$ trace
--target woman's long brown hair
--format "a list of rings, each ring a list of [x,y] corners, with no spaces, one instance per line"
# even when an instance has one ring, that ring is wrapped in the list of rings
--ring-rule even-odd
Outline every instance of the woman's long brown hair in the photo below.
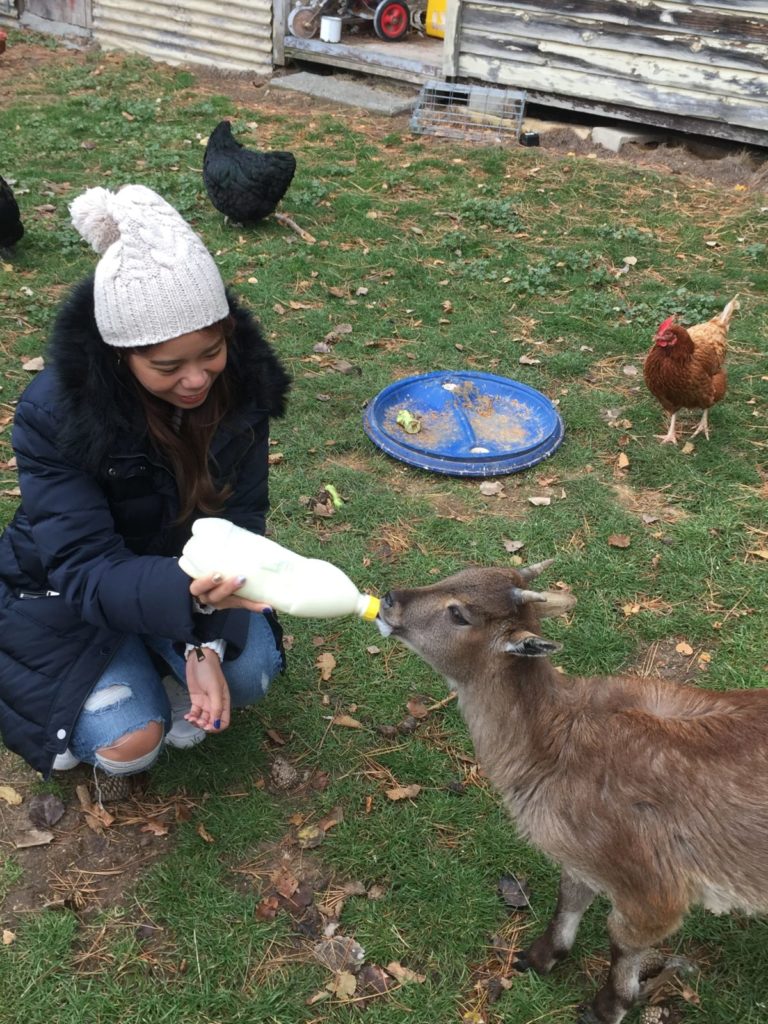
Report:
[[[228,483],[218,488],[211,475],[209,464],[209,452],[212,439],[219,425],[230,410],[232,398],[231,367],[228,359],[224,369],[215,380],[204,403],[199,407],[184,411],[178,429],[174,425],[175,407],[152,394],[131,374],[138,397],[144,409],[149,435],[155,447],[170,463],[178,487],[180,507],[176,523],[184,523],[197,512],[214,515],[220,511],[233,489]],[[220,322],[227,345],[234,333],[234,319],[230,316]]]

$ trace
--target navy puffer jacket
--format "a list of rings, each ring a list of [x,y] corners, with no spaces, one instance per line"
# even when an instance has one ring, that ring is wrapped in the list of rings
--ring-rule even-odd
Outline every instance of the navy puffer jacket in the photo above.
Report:
[[[187,578],[176,562],[190,530],[175,524],[179,509],[177,486],[169,467],[150,442],[139,406],[126,381],[127,369],[100,337],[94,317],[92,277],[77,286],[56,319],[46,367],[27,387],[17,406],[12,435],[22,501],[0,539],[0,729],[4,743],[46,776],[55,756],[64,750],[83,703],[126,634],[164,635],[181,645],[221,637],[227,641],[227,658],[241,652],[249,612],[232,610],[203,615],[194,612]],[[233,491],[220,515],[251,531],[263,533],[268,505],[268,420],[283,414],[289,379],[253,318],[228,295],[236,326],[227,350],[237,392],[231,413],[217,429],[210,450],[211,473],[218,485],[231,484]]]

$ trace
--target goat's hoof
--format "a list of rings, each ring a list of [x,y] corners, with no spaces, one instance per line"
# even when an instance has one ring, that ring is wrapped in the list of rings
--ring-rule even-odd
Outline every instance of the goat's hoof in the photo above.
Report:
[[[582,1004],[577,1007],[578,1018],[577,1019],[576,1024],[602,1024],[590,1004]]]
[[[533,970],[533,968],[528,958],[527,952],[525,950],[521,950],[514,954],[514,959],[512,965],[513,969],[521,973]]]

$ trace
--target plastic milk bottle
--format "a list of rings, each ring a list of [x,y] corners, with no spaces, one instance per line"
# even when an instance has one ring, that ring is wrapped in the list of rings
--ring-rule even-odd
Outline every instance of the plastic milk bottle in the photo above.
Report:
[[[194,579],[220,572],[226,577],[244,576],[247,582],[235,593],[250,600],[262,602],[281,612],[302,617],[332,618],[354,613],[367,620],[375,619],[379,609],[380,599],[360,592],[343,571],[326,561],[303,557],[262,536],[246,530],[220,518],[197,519],[192,526],[192,536],[185,545],[178,565]]]

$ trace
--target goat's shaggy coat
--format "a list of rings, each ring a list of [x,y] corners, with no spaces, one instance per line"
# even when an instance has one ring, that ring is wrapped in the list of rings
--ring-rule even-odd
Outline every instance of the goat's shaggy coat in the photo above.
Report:
[[[567,677],[555,670],[546,656],[558,646],[540,637],[537,607],[543,615],[563,613],[574,602],[566,595],[522,590],[540,565],[527,571],[470,569],[427,588],[393,591],[381,602],[381,631],[396,636],[442,674],[455,690],[480,761],[522,834],[563,867],[557,912],[546,931],[519,957],[520,965],[545,973],[571,949],[581,917],[597,893],[604,893],[614,905],[607,921],[613,950],[609,978],[581,1019],[586,1024],[617,1024],[642,994],[643,972],[653,946],[675,931],[692,905],[699,904],[717,913],[738,909],[748,912],[768,912],[768,689],[713,692],[657,679],[622,676],[598,678]]]

